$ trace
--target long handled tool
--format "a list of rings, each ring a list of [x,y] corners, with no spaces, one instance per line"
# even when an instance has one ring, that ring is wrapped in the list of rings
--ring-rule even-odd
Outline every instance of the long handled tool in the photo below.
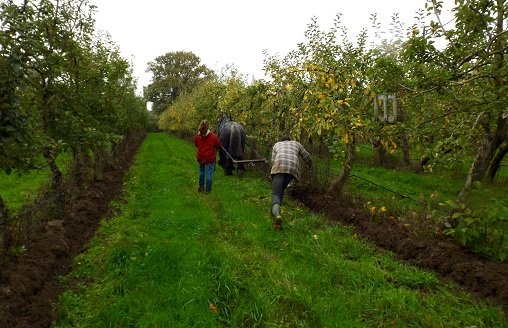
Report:
[[[245,163],[258,163],[262,162],[267,163],[267,160],[264,158],[255,159],[237,160],[234,159],[222,145],[221,146],[223,150],[232,161],[234,164]],[[255,150],[254,150],[258,156],[259,155]],[[252,147],[251,148],[252,150]]]

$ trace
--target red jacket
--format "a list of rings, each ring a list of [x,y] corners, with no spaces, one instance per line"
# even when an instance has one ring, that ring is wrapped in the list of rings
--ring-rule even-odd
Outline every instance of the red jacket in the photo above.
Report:
[[[221,144],[217,136],[212,132],[208,131],[207,135],[203,137],[199,132],[194,139],[194,143],[197,148],[197,161],[201,164],[211,164],[215,163],[216,159],[216,154],[215,149],[221,149]]]

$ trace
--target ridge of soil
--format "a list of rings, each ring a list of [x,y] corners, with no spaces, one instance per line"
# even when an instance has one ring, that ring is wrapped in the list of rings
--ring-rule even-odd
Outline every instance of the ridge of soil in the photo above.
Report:
[[[123,177],[131,165],[143,138],[138,137],[125,143],[117,155],[112,169],[104,173],[101,180],[94,181],[84,193],[67,205],[65,217],[51,219],[39,230],[35,234],[25,246],[26,252],[11,259],[0,268],[0,327],[28,327],[50,327],[56,315],[52,310],[52,304],[64,290],[59,278],[70,272],[73,262],[73,257],[82,252],[98,227],[101,219],[108,213],[110,201],[120,198],[123,187]]]
[[[344,198],[339,199],[328,195],[324,192],[310,186],[296,185],[290,192],[291,197],[298,200],[311,210],[323,214],[332,222],[337,222],[353,226],[358,235],[369,240],[379,247],[393,252],[398,259],[425,270],[434,272],[444,280],[454,282],[477,298],[487,301],[491,304],[501,307],[506,318],[508,318],[508,264],[492,262],[485,258],[458,244],[446,236],[434,235],[417,236],[396,219],[373,220],[371,214]]]

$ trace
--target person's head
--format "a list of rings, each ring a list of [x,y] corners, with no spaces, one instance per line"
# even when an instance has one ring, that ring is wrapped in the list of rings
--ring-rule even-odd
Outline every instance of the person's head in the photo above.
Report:
[[[206,135],[207,131],[208,133],[209,126],[209,122],[205,119],[201,121],[199,125],[199,133],[202,135]]]
[[[285,134],[281,135],[281,136],[279,140],[280,142],[285,141],[290,141],[291,139],[289,135],[290,134]]]

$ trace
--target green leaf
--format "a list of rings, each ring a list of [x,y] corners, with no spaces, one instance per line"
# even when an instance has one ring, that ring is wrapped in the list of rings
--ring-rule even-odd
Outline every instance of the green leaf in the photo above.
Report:
[[[452,214],[452,218],[455,219],[462,217],[463,213],[459,212],[456,212]]]

